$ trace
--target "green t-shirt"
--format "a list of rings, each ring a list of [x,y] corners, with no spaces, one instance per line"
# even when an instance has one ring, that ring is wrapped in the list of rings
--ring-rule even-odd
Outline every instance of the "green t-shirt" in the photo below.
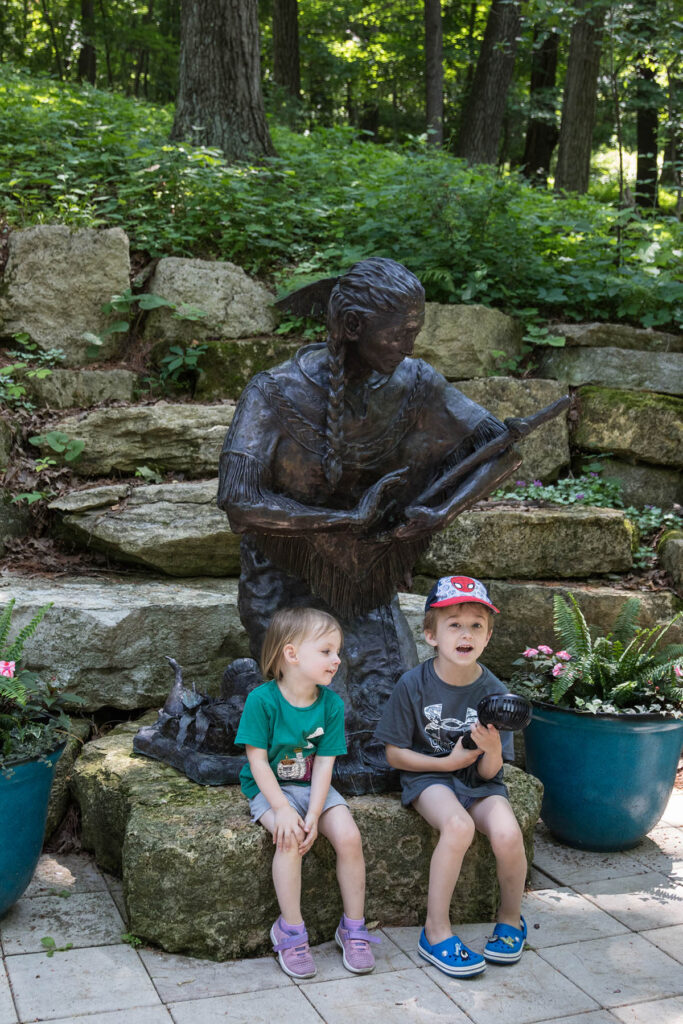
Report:
[[[247,697],[235,740],[236,744],[253,746],[267,751],[269,764],[280,784],[310,785],[314,755],[336,756],[347,752],[344,731],[344,705],[340,696],[327,687],[318,686],[318,697],[314,703],[306,707],[295,707],[283,697],[276,681],[272,680],[255,688]],[[249,798],[254,797],[259,791],[248,763],[240,770],[241,791]]]

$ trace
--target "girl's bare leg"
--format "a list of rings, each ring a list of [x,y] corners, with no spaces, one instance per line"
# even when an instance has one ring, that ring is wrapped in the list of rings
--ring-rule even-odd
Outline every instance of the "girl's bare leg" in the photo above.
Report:
[[[439,831],[440,836],[431,858],[425,932],[427,940],[431,945],[444,941],[453,935],[450,919],[450,903],[460,872],[463,858],[474,837],[474,823],[468,812],[464,809],[453,792],[445,786],[436,784],[424,790],[413,802],[413,806],[430,825]]]
[[[272,874],[274,886],[281,914],[285,921],[291,925],[298,925],[303,923],[301,911],[301,864],[302,860],[296,843],[292,843],[289,848],[281,850],[276,848],[272,864]],[[272,834],[274,833],[275,817],[273,810],[267,810],[258,821]]]
[[[336,870],[344,911],[347,917],[354,920],[359,920],[364,917],[365,889],[365,866],[360,832],[348,808],[343,805],[337,805],[324,812],[319,820],[318,831],[329,840],[336,853]]]

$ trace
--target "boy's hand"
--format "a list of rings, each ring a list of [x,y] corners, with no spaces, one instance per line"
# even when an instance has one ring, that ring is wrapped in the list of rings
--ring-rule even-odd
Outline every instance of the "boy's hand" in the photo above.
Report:
[[[273,834],[273,843],[277,845],[278,850],[289,849],[292,843],[300,844],[304,839],[304,822],[298,813],[289,803],[275,811],[275,822]]]
[[[492,725],[484,726],[478,721],[472,726],[471,733],[472,739],[477,745],[480,752],[498,755],[502,757],[502,746],[499,730]]]
[[[443,760],[448,766],[448,770],[455,771],[465,768],[474,763],[481,756],[481,750],[478,749],[470,750],[462,746],[462,735],[456,743],[450,752]]]
[[[310,812],[306,815],[303,827],[306,834],[304,840],[299,842],[299,852],[302,856],[309,851],[318,835],[318,817]]]

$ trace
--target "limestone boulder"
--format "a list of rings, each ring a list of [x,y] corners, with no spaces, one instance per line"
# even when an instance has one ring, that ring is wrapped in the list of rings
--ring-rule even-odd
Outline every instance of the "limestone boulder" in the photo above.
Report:
[[[9,251],[0,303],[0,318],[4,321],[2,329],[5,336],[25,331],[41,349],[60,348],[64,350],[66,366],[74,366],[86,361],[90,342],[83,337],[85,333],[100,335],[112,322],[112,317],[102,311],[102,306],[129,286],[129,245],[127,236],[121,228],[101,230],[84,229],[73,231],[63,225],[41,225],[12,232],[9,237]],[[104,339],[97,356],[102,359],[112,358],[117,354],[122,334],[109,334]]]
[[[600,471],[603,478],[618,480],[621,485],[624,504],[642,507],[647,504],[665,509],[676,503],[683,503],[683,478],[679,470],[644,464],[629,463],[618,459],[603,458],[600,462]]]
[[[519,323],[499,311],[480,305],[450,305],[426,303],[424,326],[416,341],[414,355],[430,363],[449,380],[460,380],[486,376],[497,371],[498,362],[495,353],[503,352],[506,357],[515,357],[521,353],[522,329]]]
[[[219,693],[222,672],[229,661],[249,655],[248,641],[240,622],[237,607],[237,580],[194,579],[178,583],[145,578],[118,577],[109,574],[103,579],[92,577],[32,578],[5,576],[0,581],[0,611],[13,596],[16,600],[13,621],[18,629],[26,625],[39,608],[48,602],[54,603],[25,650],[25,666],[54,680],[60,689],[76,693],[84,699],[83,710],[92,711],[105,707],[129,709],[162,707],[174,679],[165,656],[173,657],[183,666],[185,682],[203,692]]]
[[[70,777],[75,762],[92,731],[92,723],[82,719],[71,719],[70,726],[70,735],[65,747],[64,751],[57,764],[49,799],[45,835],[45,839],[49,838],[61,824],[70,802]]]
[[[443,566],[457,567],[458,573],[479,578],[516,578],[547,579],[584,577],[629,570],[632,564],[632,529],[621,511],[584,506],[540,508],[483,504],[473,510],[462,514],[445,530],[436,534],[415,568],[417,573],[438,577]]]
[[[107,476],[115,472],[133,474],[138,467],[144,465],[168,472],[182,472],[191,477],[212,476],[216,473],[222,444],[234,413],[234,406],[227,404],[212,405],[160,402],[154,404],[97,409],[85,415],[72,415],[61,420],[51,428],[63,432],[70,438],[83,440],[85,447],[78,459],[70,464],[77,474],[83,476]]]
[[[93,850],[100,866],[122,876],[130,931],[168,951],[221,960],[268,951],[268,930],[278,912],[271,880],[272,842],[266,831],[250,823],[246,800],[236,787],[199,787],[169,767],[132,754],[132,738],[140,723],[130,723],[87,745],[73,772],[72,786],[81,809],[84,847]],[[388,925],[415,925],[424,918],[429,863],[436,836],[412,809],[402,809],[398,795],[352,797],[348,803],[362,833],[367,871],[367,918]],[[304,904],[307,927],[313,944],[332,938],[341,910],[332,848],[320,837],[303,863]],[[478,834],[465,859],[452,904],[453,917],[462,922],[491,919],[498,897],[494,858],[487,841]],[[532,857],[533,830],[539,814],[542,788],[537,780],[508,765],[504,770],[512,804],[524,835],[529,863]]]
[[[199,375],[195,391],[195,398],[201,401],[212,401],[227,398],[238,399],[243,389],[254,374],[280,364],[294,355],[301,344],[301,339],[291,339],[273,335],[268,337],[229,341],[208,341],[206,352],[202,354],[199,364]]]
[[[676,590],[683,596],[683,530],[669,530],[662,537],[658,545],[658,554],[662,565],[669,575]]]
[[[640,624],[646,628],[668,622],[680,608],[680,602],[671,591],[633,591],[617,584],[599,583],[517,582],[485,579],[491,599],[500,612],[495,618],[493,634],[482,660],[501,680],[509,679],[514,669],[512,664],[527,646],[536,646],[540,643],[557,646],[553,628],[553,600],[555,593],[566,597],[570,592],[575,596],[591,628],[600,633],[610,630],[623,603],[634,595],[641,599]],[[421,635],[425,596],[435,579],[430,577],[417,577],[414,586],[424,594],[400,595],[401,606],[418,645],[418,655],[423,661],[426,645]],[[683,621],[678,621],[666,635],[671,643],[683,643]]]
[[[550,324],[548,329],[554,334],[564,337],[568,346],[608,348],[654,352],[683,352],[683,335],[635,327],[624,324],[589,322],[590,323]]]
[[[187,344],[192,340],[245,338],[271,333],[277,324],[277,316],[273,307],[274,295],[260,283],[251,279],[239,266],[226,262],[171,257],[160,260],[148,285],[148,291],[173,303],[176,308],[175,312],[166,306],[150,311],[145,326],[145,338],[152,342]],[[203,312],[203,317],[191,320],[179,318],[184,306]]]
[[[556,379],[568,385],[596,384],[616,388],[647,391],[676,395],[683,391],[683,352],[648,352],[632,350],[623,350],[611,347],[589,348],[572,347],[563,349],[554,349],[545,353],[540,362],[538,371],[542,376]]]
[[[50,375],[42,379],[28,378],[24,381],[28,393],[36,404],[52,409],[88,408],[102,403],[115,402],[132,402],[138,381],[137,373],[122,368],[107,370],[83,369],[58,369],[51,370]]]
[[[103,551],[119,561],[151,567],[172,576],[240,576],[239,537],[231,532],[225,513],[216,506],[217,479],[207,481],[187,482],[137,487],[125,485],[109,486],[74,492],[51,503],[49,507],[59,513],[63,530],[68,537],[80,545]]]
[[[683,400],[672,396],[635,392],[592,386],[579,388],[579,417],[573,439],[575,445],[589,451],[606,452],[622,457],[660,465],[680,467],[683,463]]]
[[[510,417],[527,417],[566,394],[566,388],[554,381],[538,379],[520,379],[509,377],[489,377],[478,380],[456,382],[456,386],[468,397],[490,411],[501,420]],[[547,482],[556,479],[562,468],[569,464],[570,456],[567,419],[566,414],[555,418],[542,426],[520,442],[517,447],[523,460],[514,477],[528,482],[537,479]]]

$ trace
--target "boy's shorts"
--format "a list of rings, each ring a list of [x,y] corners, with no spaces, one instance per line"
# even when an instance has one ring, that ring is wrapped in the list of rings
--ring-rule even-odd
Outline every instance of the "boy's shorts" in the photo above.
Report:
[[[310,785],[301,786],[284,784],[280,787],[292,807],[305,819],[309,805],[311,789]],[[265,812],[272,808],[264,796],[260,791],[253,798],[249,798],[249,804],[252,822],[258,822]],[[330,786],[321,814],[333,807],[339,805],[348,806],[347,802],[334,788]]]
[[[433,773],[415,774],[414,778],[407,779],[402,776],[402,795],[401,799],[403,806],[410,806],[423,791],[434,785],[441,785],[453,792],[466,811],[477,801],[491,794],[488,786],[480,797],[464,791],[461,785],[450,773],[443,773]],[[507,790],[500,795],[507,795]]]

